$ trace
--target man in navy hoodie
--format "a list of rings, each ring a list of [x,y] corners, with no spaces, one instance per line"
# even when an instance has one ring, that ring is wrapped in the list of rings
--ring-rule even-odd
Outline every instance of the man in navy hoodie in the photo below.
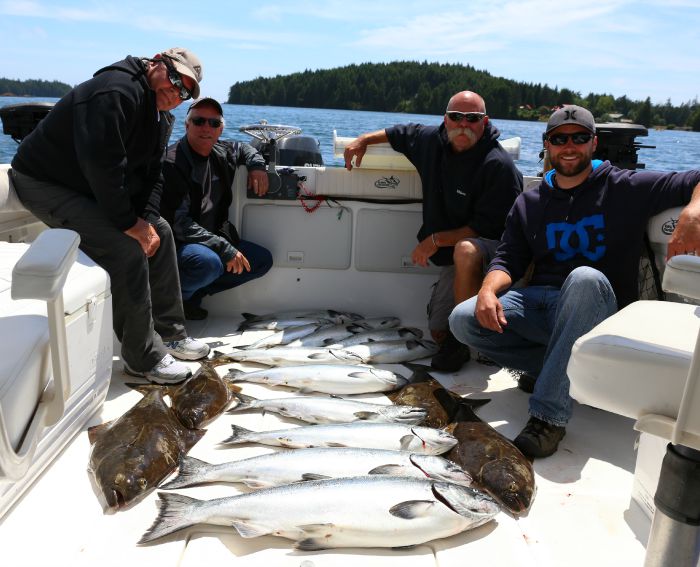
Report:
[[[80,248],[110,274],[114,331],[121,344],[121,356],[127,373],[160,383],[179,382],[191,375],[190,367],[174,358],[193,361],[209,354],[209,345],[188,337],[185,328],[173,238],[169,225],[159,214],[162,160],[172,127],[172,116],[169,112],[187,99],[198,96],[203,67],[195,54],[185,48],[172,48],[148,58],[127,57],[97,71],[93,77],[77,86],[61,99],[31,133],[22,141],[12,162],[12,182],[23,205],[48,226],[72,229],[80,235]]]
[[[360,136],[346,147],[344,155],[346,168],[351,171],[353,158],[359,167],[368,145],[389,141],[393,149],[404,154],[416,168],[421,178],[423,194],[423,223],[417,235],[419,243],[412,252],[413,263],[427,268],[429,262],[443,268],[428,304],[429,326],[432,337],[442,346],[432,360],[432,367],[438,370],[452,372],[459,370],[470,358],[469,348],[456,340],[449,330],[448,317],[456,304],[476,294],[481,284],[484,272],[498,245],[507,213],[523,186],[523,179],[508,153],[498,142],[499,130],[489,122],[483,97],[469,91],[463,91],[451,96],[441,125],[435,126],[416,124],[399,125]]]
[[[457,306],[450,317],[451,330],[459,340],[479,350],[503,366],[521,370],[536,378],[529,404],[530,420],[513,442],[527,457],[534,458],[545,457],[554,453],[565,434],[565,426],[573,413],[566,371],[573,343],[599,323],[638,297],[638,269],[645,230],[650,217],[668,208],[686,204],[668,246],[668,256],[700,252],[700,171],[677,173],[623,170],[592,158],[597,143],[594,118],[589,110],[571,104],[554,112],[547,125],[544,143],[554,169],[546,173],[540,186],[519,196],[508,216],[502,242],[477,295]],[[534,269],[527,288],[511,289],[511,285],[523,276],[531,263]]]

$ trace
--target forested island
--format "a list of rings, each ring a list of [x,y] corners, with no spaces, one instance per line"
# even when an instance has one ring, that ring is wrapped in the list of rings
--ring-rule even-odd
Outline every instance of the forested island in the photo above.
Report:
[[[22,80],[14,80],[0,77],[0,96],[21,96],[44,97],[53,97],[60,98],[72,89],[70,85],[57,81],[48,81],[36,79]]]
[[[634,101],[624,96],[616,98],[608,94],[583,94],[566,88],[551,87],[546,84],[524,83],[492,75],[469,65],[447,64],[407,61],[388,63],[371,63],[355,64],[332,69],[301,72],[234,83],[230,88],[228,103],[239,104],[399,112],[426,114],[443,114],[449,97],[456,92],[467,89],[477,92],[486,100],[488,114],[493,118],[531,120],[542,120],[549,116],[553,107],[568,103],[581,105],[591,110],[599,121],[627,120],[650,127],[685,128],[700,131],[700,105],[696,99],[673,107],[669,99],[665,104],[652,104],[649,97],[644,101]]]

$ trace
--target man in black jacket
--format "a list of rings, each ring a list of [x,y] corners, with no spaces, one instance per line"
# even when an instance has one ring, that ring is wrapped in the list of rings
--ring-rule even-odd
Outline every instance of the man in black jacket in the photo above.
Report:
[[[254,243],[240,239],[234,226],[228,219],[229,208],[232,202],[232,189],[236,167],[244,164],[248,170],[247,186],[258,195],[264,195],[269,188],[264,157],[248,143],[219,141],[224,128],[223,108],[214,98],[205,97],[191,104],[186,117],[186,135],[168,149],[164,169],[163,215],[172,225],[177,247],[177,256],[185,314],[188,319],[203,319],[209,314],[200,306],[202,298],[237,286],[264,275],[272,265],[272,256],[268,250]]]
[[[61,99],[21,144],[12,162],[12,179],[19,198],[27,209],[49,226],[72,229],[80,235],[82,250],[109,273],[111,284],[114,332],[121,343],[121,356],[127,373],[162,383],[182,381],[192,374],[188,366],[174,359],[197,360],[209,354],[209,346],[187,336],[176,269],[175,246],[169,225],[159,215],[162,158],[172,127],[172,115],[168,112],[192,96],[198,96],[202,72],[201,62],[190,50],[173,47],[150,58],[127,57],[96,72],[93,78],[77,86]]]
[[[430,331],[434,339],[441,344],[440,350],[432,359],[433,368],[444,371],[457,371],[471,358],[468,347],[458,342],[449,330],[448,318],[455,305],[476,294],[481,284],[485,268],[493,256],[503,229],[507,213],[523,187],[523,179],[508,153],[498,144],[499,131],[489,121],[482,96],[469,91],[462,91],[452,96],[448,103],[443,122],[439,127],[416,124],[399,125],[362,135],[347,146],[344,155],[347,169],[360,165],[368,145],[389,141],[393,149],[404,154],[416,168],[421,178],[423,193],[423,224],[417,235],[419,243],[412,252],[413,263],[427,268],[429,262],[443,268],[428,305]]]

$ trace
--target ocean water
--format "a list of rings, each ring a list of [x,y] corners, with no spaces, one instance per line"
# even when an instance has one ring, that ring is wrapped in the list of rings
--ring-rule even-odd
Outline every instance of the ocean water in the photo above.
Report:
[[[239,131],[239,127],[265,120],[270,124],[281,124],[302,128],[302,133],[319,139],[324,165],[343,166],[342,159],[333,156],[333,130],[341,137],[353,137],[365,132],[377,130],[399,123],[416,122],[426,124],[440,124],[442,116],[379,112],[262,106],[224,105],[223,107],[226,123],[223,138],[251,141],[250,136]],[[638,143],[655,147],[639,149],[639,161],[652,170],[673,171],[700,168],[700,132],[691,132],[667,130],[650,130],[648,137],[637,137]],[[524,175],[537,175],[543,167],[538,155],[542,147],[541,137],[546,124],[539,122],[515,121],[494,119],[493,122],[501,132],[502,139],[518,136],[522,139],[520,159],[515,163]],[[18,145],[7,135],[0,134],[0,163],[10,163]],[[184,134],[184,118],[188,104],[183,104],[172,112],[177,118],[171,141],[175,141]],[[56,101],[50,98],[28,98],[0,97],[0,107],[26,102]]]

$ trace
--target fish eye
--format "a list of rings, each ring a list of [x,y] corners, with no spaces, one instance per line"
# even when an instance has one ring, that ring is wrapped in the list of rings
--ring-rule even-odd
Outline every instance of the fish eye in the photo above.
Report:
[[[139,478],[138,481],[139,487],[143,490],[144,490],[148,487],[148,483],[146,479],[144,478]]]

